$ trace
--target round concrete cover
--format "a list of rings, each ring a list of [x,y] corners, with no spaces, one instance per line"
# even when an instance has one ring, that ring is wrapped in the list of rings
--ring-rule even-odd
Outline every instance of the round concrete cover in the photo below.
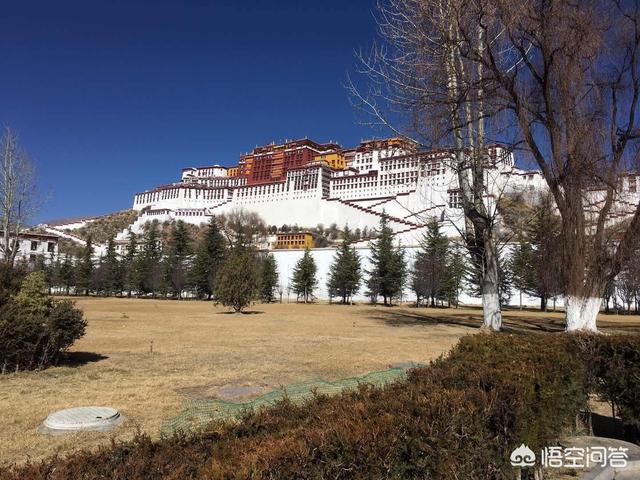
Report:
[[[124,421],[124,417],[115,409],[107,407],[101,407],[91,406],[89,407],[79,407],[66,409],[53,413],[46,418],[41,427],[43,433],[56,433],[87,430],[107,431]]]

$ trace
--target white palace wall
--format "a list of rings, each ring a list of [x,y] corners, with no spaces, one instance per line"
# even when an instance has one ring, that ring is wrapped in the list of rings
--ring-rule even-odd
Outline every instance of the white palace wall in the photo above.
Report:
[[[279,284],[283,290],[283,301],[296,301],[296,294],[290,291],[291,278],[297,261],[303,256],[305,250],[272,250],[278,266]],[[320,249],[314,249],[310,251],[317,265],[317,275],[318,285],[314,293],[317,299],[328,300],[327,282],[330,268],[335,256],[336,250],[332,248],[324,248]],[[363,271],[363,279],[367,279],[366,271],[371,269],[370,255],[372,250],[367,246],[357,247],[357,251],[361,258]],[[469,295],[468,289],[464,289],[460,296],[460,303],[467,305],[481,305],[481,298]],[[405,256],[408,266],[413,265],[417,247],[405,247]],[[415,295],[408,286],[404,288],[402,300],[406,302],[415,302]],[[539,307],[539,299],[523,294],[523,305]],[[358,302],[369,301],[365,294],[366,289],[364,282],[359,292],[353,299]],[[520,303],[519,293],[513,289],[510,305],[516,306]]]

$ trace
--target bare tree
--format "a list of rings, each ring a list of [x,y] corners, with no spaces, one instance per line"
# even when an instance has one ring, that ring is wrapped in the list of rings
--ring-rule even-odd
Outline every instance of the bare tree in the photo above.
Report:
[[[487,201],[487,171],[499,160],[489,155],[490,140],[487,135],[493,103],[487,101],[490,92],[484,86],[485,68],[483,64],[469,60],[464,53],[470,50],[483,52],[489,40],[487,32],[478,26],[472,36],[463,35],[458,22],[458,11],[462,8],[463,0],[388,0],[378,4],[378,25],[383,43],[375,46],[366,54],[359,55],[368,87],[366,91],[351,80],[348,86],[359,107],[372,114],[378,124],[382,124],[398,134],[409,137],[428,147],[447,146],[441,160],[449,163],[456,173],[465,220],[465,226],[460,232],[475,269],[479,272],[483,305],[484,327],[499,331],[502,324],[499,296],[498,248],[495,233],[497,209]],[[497,124],[490,124],[494,131]]]
[[[3,135],[0,141],[0,226],[2,237],[0,241],[0,253],[4,262],[13,265],[19,248],[18,236],[28,220],[35,212],[38,204],[37,200],[34,168],[26,152],[20,147],[17,137],[9,127],[5,127]]]
[[[248,243],[255,242],[267,233],[267,227],[264,221],[256,212],[246,210],[242,208],[235,208],[230,212],[218,216],[217,218],[228,241],[232,244],[239,240]]]
[[[540,168],[561,216],[562,273],[566,303],[566,330],[596,330],[596,319],[605,287],[632,256],[640,231],[640,206],[635,186],[627,191],[627,171],[635,165],[639,137],[637,105],[640,94],[638,59],[640,43],[640,9],[637,1],[613,0],[589,0],[578,2],[567,0],[478,0],[467,4],[453,13],[463,38],[473,38],[480,29],[485,37],[495,39],[476,48],[472,42],[462,55],[485,72],[481,87],[493,91],[493,108],[516,122],[523,144]]]

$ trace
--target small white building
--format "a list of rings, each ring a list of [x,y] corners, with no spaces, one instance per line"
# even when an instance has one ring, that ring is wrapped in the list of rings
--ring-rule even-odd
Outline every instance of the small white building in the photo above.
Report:
[[[35,263],[40,255],[47,262],[58,257],[58,243],[59,237],[55,235],[47,233],[33,232],[26,231],[19,234],[18,239],[18,250],[16,257],[16,261],[26,261],[29,263]]]

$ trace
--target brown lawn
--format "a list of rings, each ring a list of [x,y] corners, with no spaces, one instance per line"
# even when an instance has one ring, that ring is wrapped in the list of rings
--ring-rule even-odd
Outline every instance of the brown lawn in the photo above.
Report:
[[[129,439],[137,429],[157,437],[163,420],[176,415],[185,399],[214,398],[230,387],[243,386],[264,392],[285,384],[318,378],[333,380],[388,368],[391,364],[403,362],[426,362],[449,350],[461,336],[477,332],[481,315],[480,309],[425,309],[421,308],[290,304],[256,305],[250,314],[234,315],[207,302],[88,298],[77,300],[89,323],[86,336],[74,346],[71,360],[68,364],[41,371],[0,376],[0,464],[35,460],[54,453],[64,453],[109,442],[111,438]],[[35,430],[49,412],[84,404],[116,407],[129,419],[109,434],[90,432],[55,437],[38,434]],[[562,314],[512,311],[505,314],[507,328],[512,331],[561,329]],[[603,316],[600,325],[609,330],[640,331],[640,317]]]

